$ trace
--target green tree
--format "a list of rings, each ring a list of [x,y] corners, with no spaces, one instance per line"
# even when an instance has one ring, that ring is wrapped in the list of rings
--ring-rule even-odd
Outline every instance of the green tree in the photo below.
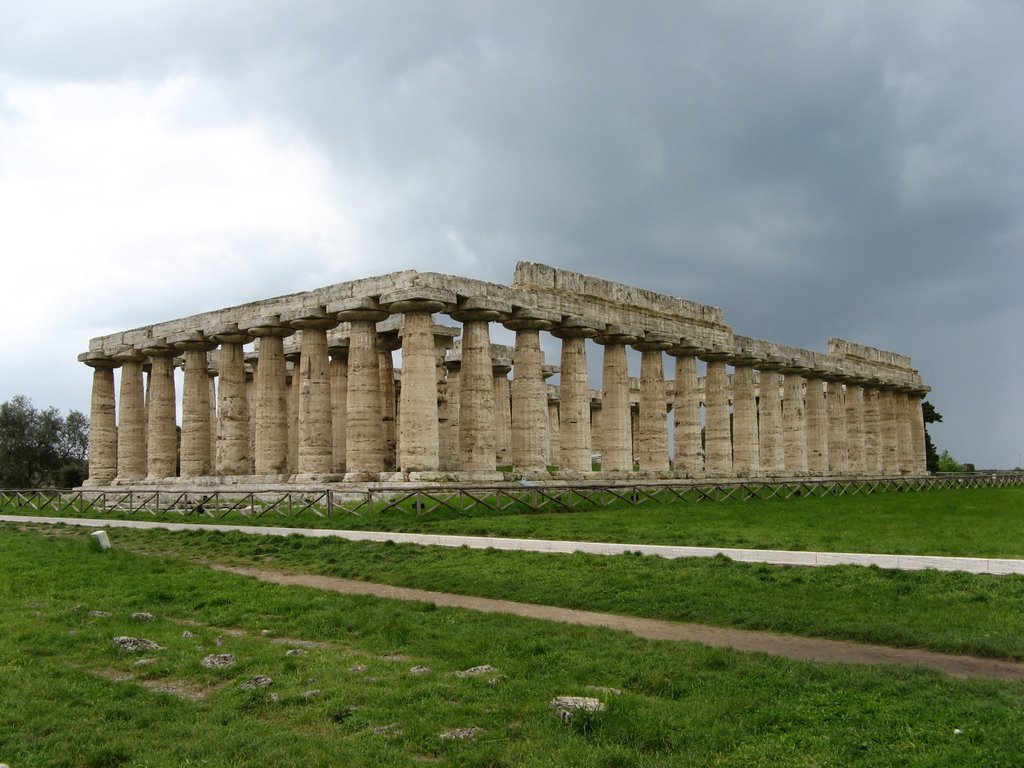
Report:
[[[927,428],[927,424],[943,421],[943,417],[935,408],[935,406],[926,400],[922,402],[923,420],[925,424],[926,467],[928,471],[933,473],[939,471],[939,455],[931,438]]]
[[[970,471],[966,465],[960,463],[950,454],[948,450],[944,450],[938,458],[937,464],[939,472],[961,472]]]
[[[13,488],[26,488],[58,485],[66,488],[81,484],[87,474],[88,420],[81,412],[72,411],[64,418],[55,407],[38,411],[27,397],[19,395],[0,405],[0,487]]]

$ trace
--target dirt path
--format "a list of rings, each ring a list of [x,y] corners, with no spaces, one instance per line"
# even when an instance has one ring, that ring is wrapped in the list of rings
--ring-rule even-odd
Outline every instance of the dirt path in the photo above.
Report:
[[[499,613],[587,626],[597,626],[626,631],[642,638],[662,640],[694,642],[710,646],[765,653],[805,661],[881,664],[917,665],[934,669],[955,677],[965,678],[1024,679],[1024,663],[940,653],[916,649],[895,648],[858,643],[649,619],[408,588],[315,575],[288,573],[245,567],[208,564],[213,569],[251,577],[270,583],[304,586],[347,594],[366,595],[402,600],[429,602],[439,606],[458,607],[482,612]]]

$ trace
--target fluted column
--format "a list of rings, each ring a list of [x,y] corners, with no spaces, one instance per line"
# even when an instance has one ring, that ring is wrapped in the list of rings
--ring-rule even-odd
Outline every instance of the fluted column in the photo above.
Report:
[[[739,477],[748,477],[755,475],[760,469],[758,443],[757,405],[753,365],[759,361],[750,351],[742,350],[736,355],[729,359],[734,368],[732,393],[733,409],[732,443],[733,457],[733,469]]]
[[[824,372],[820,370],[811,370],[806,374],[805,409],[808,471],[813,476],[822,476],[828,474],[828,434],[826,413]]]
[[[559,317],[555,315],[519,309],[513,312],[505,322],[505,327],[516,331],[513,361],[514,371],[511,386],[512,410],[512,464],[517,471],[530,474],[546,472],[548,447],[548,426],[546,385],[543,377],[544,355],[540,345],[540,330],[549,330]]]
[[[707,365],[705,381],[705,440],[706,470],[709,475],[720,476],[733,474],[732,445],[729,412],[729,388],[726,361],[731,354],[719,346],[700,355]]]
[[[872,475],[884,472],[881,426],[880,399],[880,391],[877,380],[869,380],[868,384],[864,389],[864,452],[865,472]]]
[[[348,367],[346,454],[346,481],[376,480],[384,469],[384,440],[382,422],[379,362],[377,350],[377,322],[387,317],[389,313],[374,300],[367,298],[355,298],[332,303],[327,308],[328,313],[334,313],[339,320],[350,323]]]
[[[642,335],[640,331],[609,324],[594,340],[603,347],[601,426],[594,438],[595,446],[601,453],[601,472],[630,472],[633,468],[633,457],[631,427],[627,349],[626,345],[635,343]]]
[[[804,381],[803,376],[809,369],[795,360],[784,366],[781,370],[784,377],[783,384],[783,425],[784,459],[785,470],[787,474],[799,476],[808,474],[806,423],[804,408]]]
[[[826,400],[827,408],[829,472],[834,475],[849,474],[849,454],[845,404],[843,388],[843,376],[833,376],[828,379]]]
[[[256,402],[255,406],[254,471],[256,476],[288,474],[288,405],[287,374],[283,340],[294,333],[293,329],[280,323],[277,317],[263,319],[245,330],[258,339],[258,359],[256,369]]]
[[[907,475],[913,473],[915,464],[912,442],[912,429],[908,395],[907,389],[902,387],[894,393],[894,412],[897,425],[898,459],[899,471],[901,475]]]
[[[118,352],[113,355],[114,360],[121,363],[121,368],[118,409],[119,413],[117,428],[117,482],[129,482],[146,477],[146,420],[143,384],[143,363],[146,356],[131,347]]]
[[[863,379],[853,379],[847,382],[844,402],[848,445],[848,467],[850,472],[854,474],[863,474],[866,468],[864,430],[864,396]]]
[[[90,415],[89,454],[89,477],[84,483],[88,486],[100,486],[109,485],[117,477],[117,437],[113,370],[121,364],[102,353],[90,352],[79,355],[79,360],[93,369]]]
[[[401,336],[402,362],[402,375],[398,422],[399,429],[397,465],[400,472],[436,472],[440,467],[438,396],[433,313],[444,310],[455,303],[455,294],[418,288],[382,296],[381,301],[391,312],[404,314]]]
[[[892,386],[884,386],[880,389],[878,398],[879,409],[881,441],[880,445],[882,470],[886,476],[899,476],[899,464],[898,427],[896,421],[894,390]]]
[[[785,469],[785,461],[779,369],[784,365],[784,361],[777,357],[770,357],[756,365],[760,372],[758,418],[758,440],[760,469],[765,473],[773,475],[782,473]]]
[[[398,414],[398,398],[396,388],[396,372],[393,353],[402,347],[397,328],[378,333],[376,342],[378,357],[378,370],[380,382],[382,427],[384,439],[384,461],[385,471],[397,469],[398,432],[397,428]]]
[[[640,471],[663,474],[669,470],[667,410],[667,397],[664,367],[664,352],[672,346],[675,340],[663,334],[647,332],[643,339],[633,344],[641,353],[639,420],[639,442],[637,449]]]
[[[441,444],[440,453],[440,468],[446,470],[458,470],[461,465],[461,457],[459,440],[461,401],[461,349],[452,349],[445,358],[444,365],[446,372],[446,392],[448,423],[447,434]]]
[[[505,357],[501,358],[494,356],[492,367],[494,400],[495,442],[496,465],[501,466],[507,466],[512,464],[511,453],[511,389],[508,375],[512,369],[512,359]]]
[[[209,338],[220,344],[218,359],[219,379],[215,459],[214,464],[217,475],[232,476],[249,474],[251,465],[249,433],[249,412],[246,388],[245,362],[243,346],[254,338],[235,327],[223,327],[212,331]]]
[[[700,397],[697,372],[696,355],[704,351],[694,340],[684,338],[668,349],[668,353],[675,358],[674,398],[673,402],[674,418],[674,461],[676,472],[691,478],[703,474],[703,458],[701,440]]]
[[[332,451],[331,472],[337,474],[346,472],[347,397],[348,377],[348,338],[333,342],[328,348],[330,360],[331,421],[332,443]]]
[[[592,471],[592,437],[591,433],[589,377],[587,365],[585,340],[597,334],[597,330],[584,320],[575,318],[552,329],[552,334],[561,340],[561,379],[559,389],[559,411],[561,450],[560,471],[571,473],[587,473]]]
[[[339,322],[333,315],[328,315],[323,307],[309,307],[283,318],[289,326],[301,332],[299,358],[293,368],[293,387],[295,391],[295,419],[296,439],[294,471],[299,475],[311,478],[331,474],[333,461],[332,436],[332,403],[327,331],[337,326]]]
[[[184,385],[183,390],[180,471],[181,478],[203,477],[211,474],[212,465],[210,452],[211,440],[209,381],[207,352],[217,346],[199,331],[174,341],[174,346],[185,353]]]
[[[548,392],[548,433],[549,437],[548,456],[548,460],[549,464],[558,467],[561,460],[561,449],[560,426],[561,422],[559,412],[559,396],[556,391]]]
[[[149,396],[146,408],[147,414],[147,478],[152,480],[175,477],[177,473],[178,459],[176,412],[176,398],[174,376],[174,358],[178,351],[160,340],[141,350],[150,359]]]

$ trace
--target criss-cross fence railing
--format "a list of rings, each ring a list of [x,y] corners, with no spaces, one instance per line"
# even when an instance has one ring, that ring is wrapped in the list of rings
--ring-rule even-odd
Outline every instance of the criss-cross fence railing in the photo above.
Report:
[[[361,490],[326,488],[318,491],[298,490],[139,490],[125,489],[53,490],[0,490],[0,509],[7,513],[85,516],[95,515],[164,516],[223,518],[235,513],[245,518],[296,518],[304,515],[326,518],[375,512],[403,511],[426,515],[439,511],[458,512],[482,511],[516,513],[569,512],[623,506],[640,507],[670,504],[863,495],[880,492],[918,492],[936,489],[964,489],[1024,485],[1024,472],[978,473],[922,477],[767,481],[761,480],[709,482],[687,481],[603,485],[592,483],[516,483],[486,486],[445,486],[427,487],[379,486]]]

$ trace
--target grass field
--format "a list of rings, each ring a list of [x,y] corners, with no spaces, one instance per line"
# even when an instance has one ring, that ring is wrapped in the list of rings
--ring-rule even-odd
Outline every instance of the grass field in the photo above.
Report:
[[[8,523],[0,531],[0,762],[20,766],[327,766],[331,765],[616,766],[716,765],[1017,766],[1024,747],[1024,684],[954,680],[921,670],[812,664],[688,645],[639,640],[621,633],[264,584],[182,561],[116,549],[100,553],[89,548],[85,531],[23,531]],[[564,725],[547,708],[552,697],[572,694],[599,697],[608,709]],[[125,635],[153,639],[163,650],[134,654],[118,649],[112,638]],[[234,653],[236,664],[223,669],[204,669],[200,661],[210,653]],[[456,677],[455,672],[486,663],[497,669],[480,677]],[[445,739],[441,734],[459,728],[478,728],[473,739]],[[336,555],[373,561],[380,553],[340,549]],[[257,674],[273,679],[268,688],[243,689]],[[485,559],[473,566],[480,576],[495,571]],[[132,620],[140,610],[154,614],[153,622]],[[277,541],[308,557],[298,541]],[[639,561],[649,558],[603,558],[604,563]]]
[[[690,503],[634,508],[622,505],[602,510],[554,513],[503,513],[479,507],[464,512],[441,509],[429,513],[417,512],[410,503],[389,511],[364,510],[358,515],[340,512],[327,519],[309,513],[288,519],[271,513],[255,519],[235,513],[223,518],[165,515],[164,519],[286,526],[441,533],[637,543],[803,550],[1024,558],[1024,487],[1009,487],[806,498]],[[148,515],[136,514],[134,518],[151,519]],[[99,516],[93,509],[83,516]]]

